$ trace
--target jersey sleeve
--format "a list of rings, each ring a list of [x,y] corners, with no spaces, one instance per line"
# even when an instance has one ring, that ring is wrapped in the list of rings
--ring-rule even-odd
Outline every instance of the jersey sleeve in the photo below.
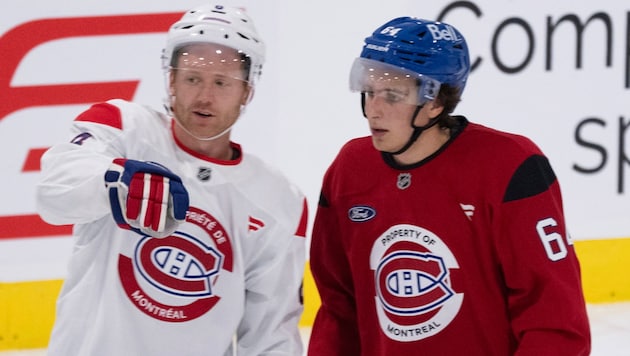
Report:
[[[303,312],[302,291],[302,282],[305,263],[305,227],[308,212],[305,198],[301,195],[301,199],[289,202],[300,214],[294,214],[299,218],[283,221],[261,237],[260,244],[252,256],[244,256],[252,263],[247,263],[246,282],[245,310],[237,332],[237,347],[239,355],[301,355],[303,349],[299,327],[299,321]],[[291,230],[286,230],[289,225]]]
[[[321,300],[321,305],[317,313],[309,341],[309,355],[345,356],[361,355],[357,321],[353,282],[349,263],[340,234],[334,202],[330,202],[331,170],[325,176],[313,230],[310,251],[310,266]]]
[[[113,159],[124,155],[121,147],[117,147],[116,142],[121,133],[121,118],[120,111],[113,105],[106,103],[100,103],[91,107],[77,117],[74,121],[70,130],[72,138],[70,142],[57,144],[46,151],[41,160],[41,178],[36,187],[36,197],[37,211],[46,222],[57,225],[85,223],[95,220],[109,213],[109,205],[106,190],[104,186],[104,174]]]
[[[581,284],[579,263],[565,225],[560,187],[556,177],[546,157],[535,153],[523,161],[510,178],[495,221],[498,245],[507,291],[507,300],[512,329],[518,345],[516,355],[521,356],[532,355],[588,355],[590,351],[590,333]]]

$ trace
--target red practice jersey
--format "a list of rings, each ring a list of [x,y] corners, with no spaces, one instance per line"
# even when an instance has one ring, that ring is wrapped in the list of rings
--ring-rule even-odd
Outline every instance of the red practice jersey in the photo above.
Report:
[[[589,355],[590,333],[581,284],[579,265],[565,225],[560,187],[548,160],[534,143],[525,137],[493,130],[458,117],[459,125],[449,142],[433,155],[414,165],[400,166],[388,155],[375,150],[369,137],[354,139],[344,146],[326,173],[312,237],[310,264],[322,301],[310,339],[309,354],[316,355],[519,355]]]

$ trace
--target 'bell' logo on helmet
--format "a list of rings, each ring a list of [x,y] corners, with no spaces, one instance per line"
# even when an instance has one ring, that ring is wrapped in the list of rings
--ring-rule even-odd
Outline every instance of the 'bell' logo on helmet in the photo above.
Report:
[[[455,31],[452,27],[448,25],[444,25],[445,29],[441,29],[435,24],[428,24],[427,26],[434,40],[449,40],[454,42],[460,39]]]

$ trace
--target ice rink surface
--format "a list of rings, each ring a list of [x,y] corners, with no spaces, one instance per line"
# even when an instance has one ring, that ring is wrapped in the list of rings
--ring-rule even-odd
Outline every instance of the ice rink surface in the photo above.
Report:
[[[604,304],[588,304],[588,311],[591,324],[592,338],[592,351],[591,356],[630,356],[630,302],[622,302],[624,303]],[[29,350],[0,352],[0,356],[46,356],[46,349],[38,349],[36,350]],[[306,345],[310,335],[310,328],[302,328],[302,335]]]

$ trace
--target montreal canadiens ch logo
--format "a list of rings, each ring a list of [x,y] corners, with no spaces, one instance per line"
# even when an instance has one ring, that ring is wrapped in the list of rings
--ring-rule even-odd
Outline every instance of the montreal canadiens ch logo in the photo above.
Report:
[[[197,296],[201,297],[212,296],[212,277],[218,273],[221,267],[223,256],[214,248],[206,245],[189,235],[177,232],[173,235],[162,239],[146,237],[137,245],[135,258],[136,268],[147,281],[160,290],[171,294],[185,296]]]
[[[186,217],[186,224],[182,227],[188,232],[178,231],[165,238],[144,237],[136,245],[133,258],[120,254],[118,263],[120,279],[127,296],[136,307],[149,316],[163,321],[182,322],[195,319],[209,311],[221,298],[212,290],[220,276],[221,270],[232,271],[232,247],[226,231],[218,221],[211,215],[191,206]]]
[[[463,294],[458,294],[451,285],[451,272],[459,268],[458,264],[450,250],[435,234],[421,227],[401,224],[391,227],[376,240],[373,246],[370,259],[370,264],[375,276],[375,301],[379,323],[383,333],[393,340],[407,342],[420,340],[439,333],[454,319],[462,304]]]

